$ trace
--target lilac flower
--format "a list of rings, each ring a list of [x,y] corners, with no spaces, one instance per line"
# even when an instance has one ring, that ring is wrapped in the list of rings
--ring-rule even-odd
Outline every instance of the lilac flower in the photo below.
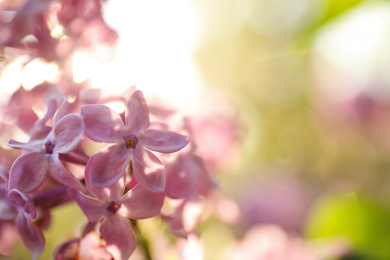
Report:
[[[105,247],[101,247],[103,242],[101,238],[97,232],[91,231],[80,239],[76,238],[68,241],[63,244],[55,251],[54,255],[54,259],[57,260],[79,259],[98,260],[112,260],[113,258],[111,254],[107,251]]]
[[[30,252],[34,260],[42,253],[45,244],[45,240],[42,231],[30,220],[36,218],[36,213],[34,204],[32,200],[28,195],[23,193],[16,189],[8,190],[7,185],[8,180],[5,179],[6,182],[0,183],[0,221],[4,221],[15,220],[15,225],[21,237],[23,242]]]
[[[52,2],[51,0],[47,1],[47,0],[30,0],[22,2],[25,3],[17,10],[16,14],[10,22],[6,23],[0,22],[0,46],[15,46],[22,45],[21,41],[25,36],[30,34],[34,34],[35,30],[41,26],[41,21],[43,18],[44,14],[49,8]],[[7,9],[5,4],[2,9],[6,11]]]
[[[28,91],[21,86],[19,88],[11,97],[7,105],[4,109],[4,114],[7,121],[11,122],[16,125],[24,131],[28,133],[32,128],[37,121],[38,117],[32,108],[44,103],[45,103],[46,93],[53,92],[54,88],[47,84],[41,84]]]
[[[135,177],[140,184],[153,191],[163,191],[165,186],[165,175],[164,168],[161,162],[150,150],[163,153],[171,153],[179,150],[186,146],[189,141],[188,137],[167,130],[148,129],[150,123],[148,109],[145,100],[141,91],[135,91],[128,101],[125,112],[125,124],[119,115],[106,106],[97,104],[81,106],[81,114],[84,116],[86,128],[86,135],[91,139],[97,142],[117,143],[109,147],[94,155],[90,158],[91,172],[89,181],[93,186],[102,187],[108,186],[119,180],[124,174],[127,167],[131,161],[132,169]]]
[[[10,170],[9,189],[17,189],[24,193],[33,191],[41,185],[45,178],[47,172],[56,180],[73,188],[80,190],[84,189],[83,185],[63,166],[59,158],[60,154],[69,152],[75,149],[83,138],[84,132],[84,124],[82,118],[76,114],[65,114],[67,103],[66,99],[54,118],[53,128],[44,139],[30,140],[29,143],[21,143],[14,140],[9,141],[8,146],[15,148],[25,149],[27,151],[15,160]],[[48,113],[52,113],[50,110]]]
[[[175,212],[171,215],[162,215],[169,223],[169,228],[171,232],[177,236],[186,238],[190,234],[195,232],[200,217],[204,210],[205,203],[205,199],[211,191],[217,187],[217,185],[211,178],[202,166],[202,161],[198,161],[198,167],[202,167],[193,171],[199,170],[195,180],[196,181],[195,186],[192,187],[187,184],[186,188],[193,188],[185,191],[186,196],[182,197],[180,202],[175,209]],[[192,178],[189,174],[184,180],[172,181],[176,185],[181,183],[185,185],[188,180]],[[174,191],[171,185],[171,194],[182,195],[185,193],[181,193],[186,189],[178,189]],[[168,175],[167,178],[170,179],[173,175]]]
[[[127,259],[135,249],[136,245],[136,240],[134,234],[130,225],[126,218],[139,219],[149,218],[158,215],[164,202],[164,192],[155,193],[144,188],[140,185],[136,185],[131,190],[124,194],[125,186],[125,175],[117,182],[107,187],[100,187],[92,186],[88,180],[92,180],[87,176],[92,174],[91,164],[89,162],[86,167],[86,184],[89,191],[94,197],[87,196],[80,192],[73,190],[69,190],[69,193],[74,200],[76,200],[82,210],[90,222],[95,223],[102,221],[99,228],[102,238],[106,241],[107,245],[106,249],[113,255],[115,259]]]
[[[162,216],[169,221],[169,228],[171,232],[178,236],[187,238],[189,234],[194,232],[200,216],[203,211],[204,205],[204,198],[214,189],[218,187],[216,183],[211,177],[207,169],[204,161],[200,156],[196,155],[197,146],[195,142],[191,142],[191,144],[184,149],[180,151],[174,160],[172,160],[165,165],[166,171],[166,177],[167,181],[166,185],[165,194],[169,197],[175,199],[183,199],[177,206],[175,211],[172,215],[166,216]],[[189,124],[189,118],[183,119],[184,125],[184,129],[189,133],[192,139],[193,131]]]
[[[190,234],[194,232],[204,208],[205,198],[214,189],[218,186],[209,174],[201,157],[193,154],[193,148],[192,150],[181,153],[177,158],[166,165],[167,171],[167,186],[165,192],[168,197],[182,200],[177,206],[174,213],[168,216],[161,215],[169,221],[169,228],[171,232],[177,236],[186,238]]]

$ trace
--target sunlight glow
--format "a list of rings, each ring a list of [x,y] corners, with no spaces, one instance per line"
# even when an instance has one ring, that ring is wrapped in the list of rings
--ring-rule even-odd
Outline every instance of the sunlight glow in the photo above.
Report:
[[[64,27],[60,25],[56,25],[52,31],[51,30],[51,35],[53,38],[60,39],[65,36],[65,31]]]
[[[96,61],[94,60],[88,55],[84,53],[80,52],[77,52],[73,55],[72,60],[72,65],[73,79],[75,83],[80,83],[86,80],[91,77],[94,71],[96,71],[95,69],[98,65]]]
[[[23,67],[23,63],[27,61],[28,57],[29,56],[21,56],[17,58],[8,63],[0,75],[0,85],[3,86],[7,86],[7,88],[1,88],[1,93],[4,94],[11,94],[16,91],[19,87],[21,83],[20,79],[22,74]]]
[[[199,16],[193,1],[187,1],[171,0],[162,2],[157,0],[145,1],[113,1],[106,2],[105,9],[105,18],[108,24],[118,31],[120,36],[115,57],[108,64],[92,66],[90,60],[79,54],[74,56],[74,66],[75,80],[79,82],[91,76],[91,81],[94,88],[103,88],[112,93],[120,93],[133,84],[138,89],[142,90],[147,98],[157,96],[164,100],[168,100],[172,106],[177,107],[194,104],[199,95],[201,83],[196,66],[192,58],[193,53],[199,40]]]
[[[29,90],[36,86],[36,85],[41,84],[46,81],[51,83],[55,83],[58,78],[58,65],[54,63],[47,63],[44,59],[40,58],[36,58],[28,63],[22,70],[22,86],[27,90]]]
[[[380,79],[384,79],[390,83],[390,78],[387,71],[390,64],[390,53],[388,46],[390,43],[390,4],[383,2],[373,2],[359,6],[348,13],[343,18],[332,23],[321,30],[316,40],[314,49],[316,70],[327,91],[338,99],[347,99],[355,95],[364,88],[371,87],[373,78]],[[329,72],[334,73],[329,78]]]
[[[110,102],[106,104],[105,105],[109,107],[117,113],[119,114],[124,112],[125,110],[125,104],[122,102]]]

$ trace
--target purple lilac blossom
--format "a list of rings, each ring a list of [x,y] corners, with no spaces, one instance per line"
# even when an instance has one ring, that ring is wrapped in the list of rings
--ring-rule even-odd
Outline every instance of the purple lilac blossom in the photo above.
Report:
[[[83,137],[84,133],[84,124],[82,118],[76,114],[65,114],[64,110],[68,104],[65,99],[63,104],[55,116],[52,129],[44,139],[35,140],[31,140],[27,143],[21,143],[11,139],[8,144],[10,147],[22,149],[26,151],[14,161],[10,171],[9,189],[17,189],[23,192],[30,192],[38,188],[43,182],[48,171],[52,178],[59,182],[67,185],[75,189],[84,190],[83,186],[62,164],[59,158],[60,153],[67,153],[77,148]]]
[[[15,225],[17,230],[20,235],[23,242],[30,252],[34,260],[42,253],[45,243],[45,239],[43,234],[40,228],[34,224],[31,220],[36,218],[36,213],[34,203],[29,195],[23,193],[16,189],[13,189],[9,191],[7,185],[8,179],[6,178],[3,183],[0,183],[0,221],[4,221],[15,220]]]
[[[137,185],[124,194],[125,188],[125,177],[123,177],[115,183],[107,187],[100,187],[92,186],[87,175],[91,175],[90,164],[86,166],[86,184],[89,191],[94,197],[88,196],[75,190],[69,190],[69,194],[78,204],[91,223],[100,223],[99,231],[102,237],[107,243],[107,250],[113,255],[115,259],[127,259],[135,249],[136,244],[136,240],[130,224],[126,218],[137,219],[149,218],[158,215],[161,209],[164,201],[164,192],[152,192],[146,189],[142,185]]]
[[[94,155],[90,158],[90,164],[91,172],[89,181],[93,186],[102,187],[108,186],[119,180],[125,173],[130,161],[134,176],[141,185],[153,191],[163,191],[165,187],[165,176],[164,167],[160,160],[152,153],[148,150],[164,153],[170,153],[178,151],[187,145],[189,141],[188,137],[167,130],[148,129],[150,123],[149,118],[149,114],[146,102],[141,91],[135,91],[127,102],[125,113],[125,124],[118,114],[106,106],[97,104],[81,106],[81,114],[84,118],[86,128],[85,135],[96,142],[117,143],[109,147]]]

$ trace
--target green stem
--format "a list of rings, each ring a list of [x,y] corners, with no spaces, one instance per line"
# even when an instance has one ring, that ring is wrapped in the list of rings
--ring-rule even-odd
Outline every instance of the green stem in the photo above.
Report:
[[[133,219],[130,219],[130,222],[132,226],[134,233],[136,237],[137,243],[143,250],[146,258],[148,260],[152,260],[152,256],[151,255],[149,241],[148,241],[143,237],[139,228],[137,220]]]

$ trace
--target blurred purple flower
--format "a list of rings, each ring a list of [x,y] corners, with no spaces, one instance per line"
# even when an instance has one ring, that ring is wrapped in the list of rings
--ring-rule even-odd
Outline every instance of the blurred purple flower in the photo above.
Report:
[[[283,176],[283,172],[279,173],[278,170],[268,170],[267,174],[273,176],[262,178],[256,177],[249,179],[247,183],[242,184],[246,189],[238,200],[242,215],[242,220],[239,227],[243,230],[247,230],[258,224],[275,224],[283,228],[289,232],[298,233],[302,232],[303,225],[310,208],[311,203],[316,196],[310,193],[308,188],[306,188],[302,181],[296,178]]]
[[[303,240],[302,238],[289,235],[281,228],[276,225],[258,225],[251,228],[245,235],[242,241],[237,242],[233,247],[226,251],[226,259],[233,260],[245,259],[246,260],[315,260],[336,259],[344,255],[350,250],[349,245],[342,241],[334,241],[330,243],[322,245],[315,245]]]

